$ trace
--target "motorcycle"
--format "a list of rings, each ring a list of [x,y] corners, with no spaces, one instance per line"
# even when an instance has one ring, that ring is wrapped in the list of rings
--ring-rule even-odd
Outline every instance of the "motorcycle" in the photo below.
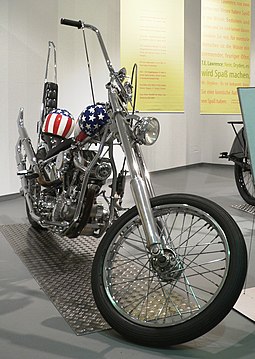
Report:
[[[229,312],[238,298],[243,286],[247,269],[247,259],[246,248],[241,231],[230,215],[217,204],[207,199],[191,194],[168,194],[156,196],[142,154],[141,145],[149,146],[157,141],[159,133],[159,121],[153,117],[140,117],[134,110],[135,99],[132,94],[136,89],[127,78],[126,70],[115,71],[109,57],[100,32],[96,27],[80,21],[61,19],[61,24],[77,28],[83,31],[89,30],[95,33],[108,69],[110,78],[107,84],[108,103],[95,103],[86,107],[75,124],[70,113],[62,109],[57,109],[57,85],[45,82],[42,116],[38,124],[38,145],[35,151],[24,125],[24,112],[21,108],[18,118],[19,138],[16,147],[17,166],[25,199],[28,219],[31,225],[38,230],[46,230],[74,239],[81,235],[92,236],[101,239],[93,261],[91,280],[92,290],[97,307],[110,326],[129,340],[143,345],[163,347],[187,342],[206,333],[218,324]],[[127,175],[126,164],[128,168],[134,205],[131,209],[125,209],[122,205]],[[116,167],[113,148],[116,144],[120,146],[125,156],[123,166],[118,174]],[[74,125],[74,136],[70,136]],[[134,111],[129,110],[130,103]]]
[[[255,206],[255,191],[254,184],[249,155],[248,147],[247,138],[244,126],[242,121],[230,121],[227,123],[231,125],[235,133],[235,138],[232,145],[230,152],[223,152],[220,154],[220,158],[226,158],[230,161],[234,161],[234,176],[236,185],[239,193],[246,203],[250,205]],[[237,131],[235,126],[239,126],[239,125],[243,126]]]

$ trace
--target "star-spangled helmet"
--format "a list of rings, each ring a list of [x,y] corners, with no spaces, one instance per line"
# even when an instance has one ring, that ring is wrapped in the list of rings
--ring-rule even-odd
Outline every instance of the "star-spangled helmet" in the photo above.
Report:
[[[64,109],[55,109],[52,111],[47,115],[43,124],[42,132],[47,134],[52,135],[58,136],[64,138],[68,138],[71,134],[73,131],[75,125],[75,121],[74,118],[70,112]]]
[[[109,119],[109,117],[105,109],[105,105],[103,104],[97,104],[95,105],[90,105],[85,108],[81,113],[78,118],[74,133],[76,140],[80,141],[88,136],[92,137],[93,136],[106,124]]]

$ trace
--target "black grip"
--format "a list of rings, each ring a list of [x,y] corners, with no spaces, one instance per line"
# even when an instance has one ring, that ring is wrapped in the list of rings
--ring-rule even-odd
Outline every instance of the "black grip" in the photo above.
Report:
[[[60,23],[64,25],[76,27],[79,29],[82,27],[82,23],[81,20],[77,21],[68,19],[61,18],[61,19]]]

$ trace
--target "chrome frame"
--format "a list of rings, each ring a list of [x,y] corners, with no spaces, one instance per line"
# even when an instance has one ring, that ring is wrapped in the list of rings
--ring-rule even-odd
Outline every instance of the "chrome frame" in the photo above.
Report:
[[[46,64],[45,78],[44,82],[47,82],[48,77],[49,65],[51,50],[52,48],[53,50],[53,57],[54,65],[53,63],[54,69],[54,82],[57,83],[57,69],[56,52],[56,47],[53,41],[49,41],[48,44],[48,52]]]

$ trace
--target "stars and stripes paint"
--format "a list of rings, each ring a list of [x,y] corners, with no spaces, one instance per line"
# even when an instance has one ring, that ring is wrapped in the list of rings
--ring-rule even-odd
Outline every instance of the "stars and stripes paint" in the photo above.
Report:
[[[97,104],[95,105],[91,105],[86,107],[81,113],[78,119],[77,124],[78,125],[75,130],[75,134],[76,140],[80,141],[88,136],[92,137],[94,135],[99,131],[101,127],[105,125],[109,119],[109,117],[105,109],[105,106],[101,104]]]
[[[68,138],[72,133],[74,128],[75,122],[73,117],[69,111],[62,109],[55,109],[48,114],[45,119],[42,130],[45,133],[52,135],[59,136],[63,138]]]

